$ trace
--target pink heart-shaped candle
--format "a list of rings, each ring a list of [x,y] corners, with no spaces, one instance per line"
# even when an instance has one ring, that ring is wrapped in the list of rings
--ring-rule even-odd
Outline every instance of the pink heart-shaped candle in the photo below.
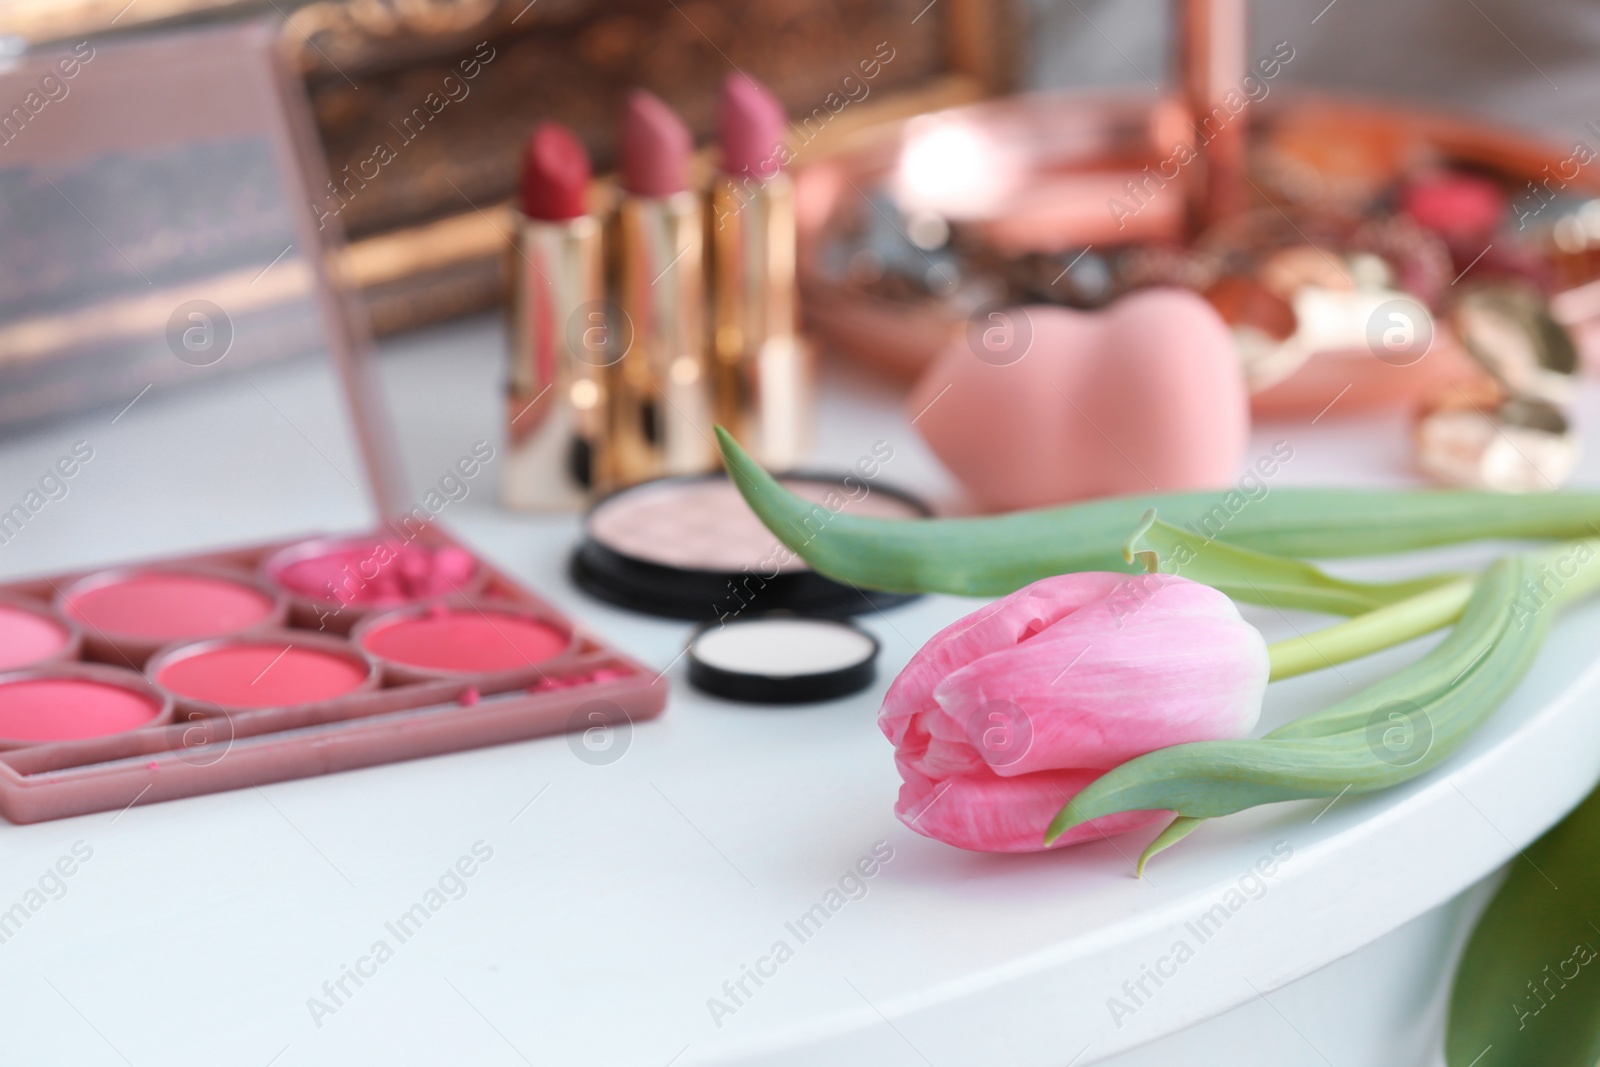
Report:
[[[1086,312],[1045,305],[976,314],[964,334],[945,350],[913,388],[907,410],[929,445],[981,506],[995,511],[1034,508],[1099,496],[1219,487],[1231,481],[1242,459],[1249,432],[1248,395],[1230,331],[1215,310],[1199,295],[1177,289],[1150,289],[1126,296],[1103,310]]]

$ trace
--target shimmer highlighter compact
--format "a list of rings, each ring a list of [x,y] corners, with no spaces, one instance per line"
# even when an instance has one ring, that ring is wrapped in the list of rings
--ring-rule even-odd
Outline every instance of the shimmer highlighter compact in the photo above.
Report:
[[[288,65],[275,27],[255,21],[32,49],[0,67],[0,97],[20,100],[58,79],[72,96],[8,144],[0,164],[9,238],[0,245],[0,468],[8,472],[0,528],[0,815],[14,823],[35,822],[544,737],[603,723],[640,724],[664,711],[668,682],[567,617],[444,528],[439,514],[485,486],[496,447],[483,440],[427,460],[428,490],[416,494],[401,464],[359,306],[335,269],[344,207],[326,173],[300,73]]]
[[[586,516],[583,538],[571,562],[572,577],[581,588],[602,600],[643,613],[697,621],[723,619],[753,610],[836,617],[887,607],[913,599],[910,595],[858,589],[818,575],[762,525],[724,473],[652,480],[618,492],[597,503]],[[931,514],[927,506],[908,494],[857,478],[797,472],[780,477],[785,487],[820,505],[819,522],[836,513],[900,519],[919,519]]]

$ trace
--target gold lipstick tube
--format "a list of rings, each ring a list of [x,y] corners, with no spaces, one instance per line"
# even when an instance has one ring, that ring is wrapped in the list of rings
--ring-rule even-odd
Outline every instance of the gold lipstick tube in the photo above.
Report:
[[[780,171],[769,179],[718,174],[713,180],[710,225],[713,262],[714,354],[712,370],[715,418],[766,466],[787,470],[798,465],[808,444],[812,386],[811,353],[796,327],[796,249],[795,194],[792,178]]]
[[[605,313],[601,225],[593,215],[561,221],[543,221],[519,215],[511,262],[512,293],[509,304],[511,353],[507,389],[508,446],[503,468],[502,499],[508,507],[525,510],[574,510],[583,506],[590,493],[609,489],[615,480],[610,446],[608,366],[614,360]]]
[[[624,482],[710,470],[716,463],[707,363],[704,307],[703,214],[700,196],[687,190],[664,197],[624,197],[617,215],[617,252],[622,320],[618,325],[618,341],[626,346],[620,366],[616,442],[619,479]]]

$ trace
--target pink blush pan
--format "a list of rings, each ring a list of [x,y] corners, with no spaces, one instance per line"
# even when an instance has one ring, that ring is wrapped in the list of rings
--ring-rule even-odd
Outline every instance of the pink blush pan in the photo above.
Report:
[[[361,607],[392,607],[467,591],[474,585],[478,564],[468,551],[452,545],[437,548],[393,542],[350,541],[342,542],[316,542],[291,547],[266,565],[267,574],[281,587],[293,594],[321,603],[349,604]]]
[[[359,632],[358,641],[365,651],[385,662],[439,674],[466,674],[511,671],[546,662],[564,653],[572,643],[571,633],[554,624],[532,616],[489,609],[481,612],[472,608],[441,608],[379,617]]]
[[[245,582],[210,575],[154,571],[134,574],[90,586],[79,591],[69,591],[64,610],[71,617],[105,634],[160,642],[233,633],[272,618],[275,605],[270,597]]]
[[[0,670],[9,670],[32,665],[59,658],[70,658],[74,635],[65,624],[52,619],[42,612],[0,602]]]
[[[373,666],[352,652],[337,652],[310,645],[315,639],[297,635],[265,636],[256,639],[209,643],[164,653],[149,668],[154,681],[185,704],[240,710],[296,706],[328,700],[367,688],[376,682]]]
[[[38,676],[0,682],[0,738],[9,743],[37,743],[86,739],[123,732],[158,722],[166,709],[158,698],[121,685],[86,678]]]

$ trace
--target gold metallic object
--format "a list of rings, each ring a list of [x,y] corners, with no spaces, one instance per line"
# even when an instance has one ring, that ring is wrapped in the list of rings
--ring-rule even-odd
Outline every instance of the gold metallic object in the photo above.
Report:
[[[1579,455],[1579,443],[1568,419],[1556,405],[1537,397],[1507,395],[1490,383],[1473,386],[1452,386],[1421,412],[1414,428],[1419,465],[1431,476],[1449,485],[1517,493],[1551,491],[1563,485],[1571,475]]]
[[[1507,282],[1478,287],[1465,293],[1451,308],[1450,320],[1465,349],[1509,394],[1536,396],[1557,404],[1569,400],[1579,361],[1576,347],[1567,329],[1553,318],[1546,298],[1530,287]]]
[[[787,469],[798,465],[808,441],[811,382],[811,353],[796,329],[794,186],[789,176],[780,171],[768,179],[719,175],[713,180],[710,220],[714,322],[712,374],[715,418],[768,467]]]
[[[617,383],[615,438],[618,477],[625,484],[665,475],[695,473],[711,469],[715,462],[704,308],[703,215],[700,196],[687,190],[662,198],[625,197],[617,216],[621,322],[616,327],[624,348]]]
[[[511,356],[507,387],[508,449],[502,473],[502,499],[508,507],[525,510],[574,510],[582,506],[590,492],[608,489],[613,479],[608,412],[608,370],[615,358],[604,304],[600,223],[591,215],[553,223],[519,216],[512,254],[512,291],[508,309]]]

